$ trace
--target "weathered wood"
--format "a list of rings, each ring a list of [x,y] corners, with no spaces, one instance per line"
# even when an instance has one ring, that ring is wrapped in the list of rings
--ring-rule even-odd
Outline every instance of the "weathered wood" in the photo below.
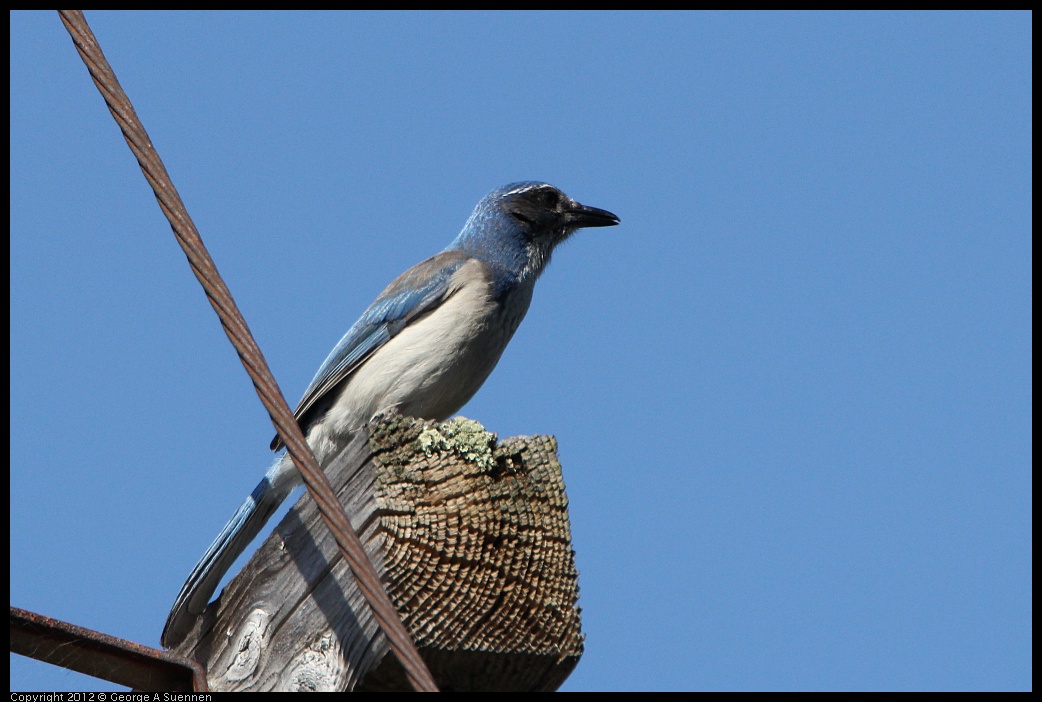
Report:
[[[459,419],[440,424],[394,416],[377,420],[325,468],[337,493],[441,690],[554,691],[574,668],[582,652],[577,584],[564,489],[553,437],[521,437],[499,442],[474,421]],[[207,669],[211,690],[409,690],[409,686],[309,496],[305,494],[217,601],[212,603],[177,651],[197,658]]]

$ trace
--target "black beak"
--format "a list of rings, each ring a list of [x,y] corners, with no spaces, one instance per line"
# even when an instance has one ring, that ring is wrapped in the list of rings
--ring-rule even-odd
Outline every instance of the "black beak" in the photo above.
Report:
[[[612,226],[619,224],[621,220],[618,216],[606,210],[582,205],[575,202],[564,213],[569,226],[576,228]]]

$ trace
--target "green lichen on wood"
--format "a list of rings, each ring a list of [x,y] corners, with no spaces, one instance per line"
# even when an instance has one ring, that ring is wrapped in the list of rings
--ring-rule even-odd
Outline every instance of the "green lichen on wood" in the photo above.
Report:
[[[497,438],[496,434],[486,431],[479,422],[461,417],[458,417],[435,426],[424,428],[417,439],[417,447],[429,458],[441,452],[454,452],[467,461],[486,471],[492,471],[496,466],[496,459],[493,453]]]

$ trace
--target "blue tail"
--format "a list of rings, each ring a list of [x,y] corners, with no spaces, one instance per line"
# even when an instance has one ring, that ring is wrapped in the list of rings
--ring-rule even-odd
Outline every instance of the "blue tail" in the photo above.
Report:
[[[218,584],[231,566],[253,540],[300,480],[292,460],[285,456],[274,464],[267,474],[228,522],[197,564],[181,589],[169,613],[161,638],[162,645],[170,649],[181,642],[192,628],[196,617],[203,612]]]

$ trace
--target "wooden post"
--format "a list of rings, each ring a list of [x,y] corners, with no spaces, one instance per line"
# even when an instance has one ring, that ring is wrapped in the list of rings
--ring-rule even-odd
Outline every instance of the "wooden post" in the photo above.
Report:
[[[521,437],[499,442],[476,422],[460,418],[439,424],[391,415],[374,421],[325,470],[441,690],[449,691],[553,691],[566,679],[582,654],[577,581],[561,470],[553,437]],[[175,651],[198,659],[208,671],[210,690],[406,690],[410,689],[309,496],[305,494]]]

